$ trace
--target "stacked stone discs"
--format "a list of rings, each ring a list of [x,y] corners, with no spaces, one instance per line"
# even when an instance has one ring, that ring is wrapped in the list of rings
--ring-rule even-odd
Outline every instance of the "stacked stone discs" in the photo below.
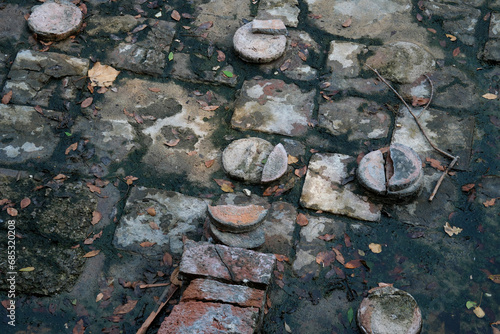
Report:
[[[420,310],[414,298],[406,292],[390,286],[385,286],[372,289],[370,293],[361,303],[358,309],[357,318],[358,324],[363,333],[368,334],[387,334],[398,333],[415,334],[420,333],[422,325],[422,319]]]
[[[233,247],[248,248],[250,249],[260,247],[265,241],[264,229],[259,229],[268,213],[268,210],[261,206],[252,204],[246,206],[226,205],[208,206],[208,210],[211,221],[210,226],[211,232],[214,238],[226,245]]]
[[[83,23],[83,15],[80,9],[72,3],[64,0],[63,1],[53,2],[47,2],[41,5],[32,7],[32,12],[28,20],[28,24],[31,30],[41,39],[47,41],[57,41],[62,40],[78,32]]]
[[[423,172],[421,159],[416,152],[409,147],[401,144],[393,144],[388,149],[385,156],[381,150],[372,151],[363,157],[359,164],[357,175],[359,182],[367,189],[377,194],[391,198],[405,199],[418,194],[422,187],[423,183]]]
[[[237,30],[233,38],[233,44],[236,52],[244,61],[255,63],[266,63],[274,60],[283,55],[286,47],[286,37],[283,35],[287,33],[286,28],[281,20],[255,20],[244,25]]]

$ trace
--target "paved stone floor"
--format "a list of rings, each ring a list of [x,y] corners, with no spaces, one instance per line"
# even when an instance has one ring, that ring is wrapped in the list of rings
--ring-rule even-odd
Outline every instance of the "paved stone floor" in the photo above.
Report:
[[[27,25],[30,10],[41,1],[0,0],[0,267],[0,333],[135,333],[170,291],[175,291],[146,333],[166,332],[170,313],[195,321],[198,309],[201,317],[218,314],[227,333],[239,327],[242,332],[281,333],[359,333],[354,314],[369,290],[384,281],[412,294],[422,311],[423,333],[488,333],[499,330],[500,312],[499,267],[500,135],[500,0],[240,0],[72,0],[84,16],[80,31],[58,42],[40,41]],[[181,260],[186,246],[195,240],[210,248],[216,241],[210,230],[208,205],[262,206],[268,214],[260,225],[258,253],[275,254],[275,267],[266,267],[265,295],[257,256],[233,265],[257,274],[248,278],[226,277],[208,281],[197,280],[205,274],[191,272],[183,278]],[[422,193],[404,202],[380,198],[364,189],[356,179],[356,168],[363,155],[380,148],[384,153],[392,143],[412,147],[424,165]],[[284,55],[266,64],[245,63],[235,52],[231,41],[237,29],[254,19],[282,19],[288,30]],[[451,175],[445,177],[433,202],[427,200],[450,160],[431,147],[403,103],[366,64],[378,70],[408,103],[431,140],[448,154],[461,156]],[[199,297],[193,287],[208,285],[215,293],[256,295],[242,301],[229,295],[225,305],[211,295]],[[238,138],[248,143],[233,150],[231,171],[223,161],[223,151]],[[10,268],[7,246],[14,225],[16,257]],[[480,318],[465,306],[468,301],[482,308],[486,315]],[[15,329],[8,322],[10,299],[15,301]],[[283,154],[266,159],[276,147],[287,152],[286,172]],[[270,181],[262,173],[271,169],[281,171]],[[15,270],[14,299],[7,277]],[[186,281],[178,290],[169,290],[180,277]],[[444,231],[446,223],[456,228],[451,236]],[[99,65],[106,65],[100,75],[94,73]]]

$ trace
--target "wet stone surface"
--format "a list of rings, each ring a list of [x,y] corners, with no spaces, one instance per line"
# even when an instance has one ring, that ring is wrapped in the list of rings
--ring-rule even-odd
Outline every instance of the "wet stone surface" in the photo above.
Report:
[[[314,101],[315,91],[302,92],[299,87],[294,84],[287,84],[283,81],[271,79],[273,80],[254,80],[246,81],[243,86],[239,97],[236,102],[236,106],[231,121],[231,125],[235,128],[246,130],[255,130],[269,133],[280,134],[288,136],[300,136],[305,134],[308,129],[308,123],[311,119],[314,106]]]
[[[258,19],[281,19],[286,26],[297,27],[298,23],[298,18],[300,11],[297,0],[264,0],[259,3],[258,14]]]

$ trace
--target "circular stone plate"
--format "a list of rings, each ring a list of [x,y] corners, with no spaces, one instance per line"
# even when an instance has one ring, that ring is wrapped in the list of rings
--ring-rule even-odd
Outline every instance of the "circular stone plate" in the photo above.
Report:
[[[261,206],[252,204],[252,205],[243,206],[229,205],[208,206],[208,211],[213,220],[213,224],[217,226],[220,230],[236,233],[248,232],[256,229],[262,223],[268,212],[268,210]]]
[[[236,140],[229,144],[223,152],[222,157],[223,167],[227,173],[236,178],[253,183],[261,183],[263,164],[273,149],[273,145],[266,140],[256,137],[247,138]]]
[[[287,153],[285,149],[281,143],[277,144],[273,150],[268,157],[266,162],[263,168],[261,182],[271,182],[276,180],[280,178],[287,171],[288,163],[288,158]]]
[[[272,35],[257,33],[252,33],[252,22],[251,22],[244,25],[237,30],[233,38],[233,43],[236,53],[245,61],[256,63],[266,63],[274,60],[280,57],[284,53],[286,46],[286,37],[282,35]]]
[[[422,319],[420,310],[414,298],[406,292],[390,286],[385,286],[372,289],[371,293],[362,301],[358,309],[357,318],[358,324],[363,333],[368,334],[392,334],[397,333],[416,334],[420,332],[422,324]]]
[[[385,164],[384,158],[382,152],[379,150],[375,150],[365,155],[361,160],[358,167],[357,172],[358,182],[359,180],[360,184],[369,190],[381,195],[385,195],[386,193]]]
[[[212,224],[210,224],[211,233],[215,239],[224,244],[231,247],[236,247],[249,249],[253,249],[258,247],[265,243],[265,234],[263,229],[256,229],[256,230],[244,233],[237,233],[223,232],[217,229],[217,227]]]
[[[83,22],[83,15],[80,9],[70,2],[61,1],[60,3],[52,2],[48,2],[32,8],[32,12],[28,20],[28,24],[30,28],[40,39],[48,41],[56,41],[64,39],[79,31],[80,28]]]

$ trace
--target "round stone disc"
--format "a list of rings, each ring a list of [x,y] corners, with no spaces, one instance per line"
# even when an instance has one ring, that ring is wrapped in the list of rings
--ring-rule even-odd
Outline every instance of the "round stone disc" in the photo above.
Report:
[[[362,332],[366,334],[389,334],[398,333],[415,334],[420,333],[422,322],[421,312],[414,298],[406,292],[390,286],[376,288],[362,301],[358,309],[357,318],[358,324]]]
[[[224,244],[231,247],[236,247],[249,249],[253,249],[258,247],[265,243],[265,234],[263,229],[257,229],[253,231],[242,233],[237,233],[223,232],[217,229],[217,227],[212,224],[210,224],[211,233],[215,239]]]
[[[217,226],[221,230],[236,233],[248,232],[257,228],[262,223],[268,212],[268,210],[261,206],[252,204],[247,206],[227,205],[222,205],[212,206],[208,205],[208,211],[213,220],[213,224]]]
[[[255,63],[266,63],[274,60],[280,57],[284,53],[286,46],[286,37],[282,35],[271,35],[259,33],[252,33],[252,22],[251,22],[244,25],[237,30],[233,38],[233,44],[236,52],[244,61]]]
[[[263,166],[266,160],[273,149],[273,145],[266,140],[256,137],[242,139],[236,140],[229,144],[223,152],[222,157],[223,167],[227,173],[236,178],[253,183],[261,183]]]
[[[52,2],[47,2],[41,5],[32,7],[32,12],[28,20],[28,24],[30,28],[40,39],[48,41],[56,41],[64,39],[79,31],[80,28],[83,22],[83,15],[80,9],[72,3],[64,1],[60,1],[60,3]]]
[[[279,179],[286,172],[288,165],[288,158],[287,153],[285,149],[281,143],[277,144],[273,150],[268,157],[263,169],[261,182],[270,182]]]
[[[379,150],[375,150],[365,155],[361,160],[358,167],[357,172],[357,176],[360,183],[362,185],[366,188],[378,194],[385,195],[386,191],[385,164],[384,158],[382,152]]]
[[[416,152],[411,148],[401,144],[392,144],[390,147],[390,156],[392,160],[394,173],[388,180],[388,190],[394,192],[406,189],[418,181],[422,172],[422,163],[420,158]]]

